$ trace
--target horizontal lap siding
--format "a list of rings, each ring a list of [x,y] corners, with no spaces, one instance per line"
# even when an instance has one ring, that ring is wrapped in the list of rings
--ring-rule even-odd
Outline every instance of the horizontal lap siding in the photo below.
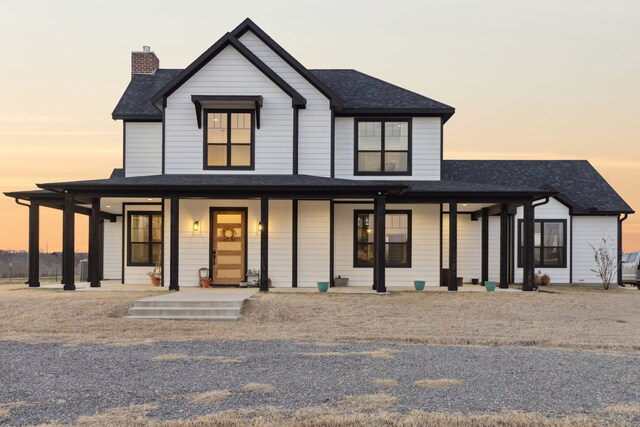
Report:
[[[428,180],[440,180],[440,175],[441,148],[440,133],[440,118],[435,117],[413,117],[412,122],[412,174],[411,179]],[[368,179],[380,179],[382,178],[360,175],[354,176],[354,122],[354,117],[337,117],[335,134],[336,154],[335,165],[337,178]],[[408,176],[384,176],[384,180],[406,180]]]
[[[330,140],[331,136],[331,118],[330,103],[327,97],[320,92],[257,37],[250,31],[241,36],[240,41],[290,85],[306,98],[307,102],[306,108],[299,111],[299,173],[320,176],[330,176],[331,148]]]
[[[596,249],[600,247],[603,238],[607,240],[610,254],[616,261],[617,241],[617,217],[613,216],[573,216],[574,235],[573,258],[573,279],[574,283],[601,283],[601,281],[591,269],[596,269],[594,257],[594,251],[590,245],[594,246]],[[615,273],[612,280],[617,281]]]
[[[481,221],[471,221],[471,214],[458,214],[457,219],[458,238],[457,239],[457,276],[463,278],[464,283],[470,283],[472,278],[481,279],[481,258],[482,254],[481,243]],[[443,268],[448,268],[449,264],[449,214],[443,214]]]
[[[125,237],[126,241],[124,247],[124,255],[125,271],[124,284],[150,284],[150,279],[147,273],[153,270],[154,266],[127,266],[128,248],[128,211],[139,211],[144,212],[148,211],[157,212],[161,212],[161,205],[126,205],[124,213]]]
[[[232,47],[227,47],[179,88],[168,98],[165,113],[165,173],[170,174],[283,174],[292,173],[293,114],[291,98]],[[260,111],[261,129],[255,129],[255,170],[248,171],[236,170],[225,171],[215,170],[203,170],[203,130],[197,127],[194,105],[191,100],[191,95],[263,95],[264,103]]]
[[[567,239],[566,246],[567,268],[541,268],[537,267],[533,270],[535,274],[548,274],[552,283],[570,283],[570,258],[569,258],[571,239],[571,225],[569,211],[567,207],[552,197],[548,203],[535,208],[534,213],[535,219],[553,219],[566,220],[566,233]],[[523,207],[518,207],[515,219],[515,233],[514,237],[515,259],[515,282],[521,283],[523,279],[523,269],[518,267],[518,244],[519,220],[523,218]]]
[[[122,229],[123,221],[120,215],[115,223],[107,220],[104,221],[103,260],[103,276],[105,280],[120,280],[122,277]]]
[[[430,205],[388,204],[386,210],[412,210],[412,268],[386,268],[386,286],[412,286],[414,280],[426,280],[428,285],[438,285],[439,279],[439,205]],[[354,210],[373,209],[373,205],[361,204],[335,204],[335,255],[335,275],[349,278],[349,285],[358,286],[372,286],[373,268],[353,268],[354,254]]]
[[[298,214],[298,287],[315,287],[317,281],[329,281],[329,252],[330,234],[329,201],[299,201]]]
[[[125,122],[125,175],[128,177],[135,176],[156,175],[162,173],[162,123],[130,122]]]

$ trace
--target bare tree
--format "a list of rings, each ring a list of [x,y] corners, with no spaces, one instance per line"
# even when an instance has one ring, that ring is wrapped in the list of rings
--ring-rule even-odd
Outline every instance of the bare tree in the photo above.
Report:
[[[596,268],[591,270],[597,275],[602,282],[604,289],[609,289],[610,285],[613,281],[618,265],[616,254],[610,241],[603,237],[598,247],[590,246],[594,253],[594,257]]]

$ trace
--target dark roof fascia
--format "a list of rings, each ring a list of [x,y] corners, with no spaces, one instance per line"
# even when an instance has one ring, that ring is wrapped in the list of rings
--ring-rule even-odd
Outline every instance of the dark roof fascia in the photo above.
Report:
[[[113,120],[122,120],[125,122],[162,122],[162,118],[161,115],[152,115],[154,116],[146,115],[112,115]]]
[[[239,40],[246,32],[250,31],[254,34],[283,60],[313,86],[330,100],[331,107],[340,110],[345,102],[336,93],[331,90],[317,77],[312,73],[283,48],[256,24],[248,17],[230,33]]]
[[[24,191],[6,192],[3,193],[5,196],[17,199],[23,199],[27,200],[38,199],[64,199],[64,195],[54,191],[46,190],[28,190]]]
[[[232,46],[251,63],[257,68],[275,84],[292,98],[292,107],[305,108],[306,104],[306,99],[256,56],[233,36],[229,33],[226,34],[173,79],[163,88],[151,98],[151,103],[161,110],[160,101],[163,108],[166,102],[166,98],[170,95],[202,68],[225,48],[230,45]]]
[[[365,116],[396,117],[406,116],[415,117],[441,117],[444,125],[455,113],[455,108],[445,109],[425,109],[387,108],[345,108],[339,111],[336,111],[336,116],[343,117],[361,117]]]

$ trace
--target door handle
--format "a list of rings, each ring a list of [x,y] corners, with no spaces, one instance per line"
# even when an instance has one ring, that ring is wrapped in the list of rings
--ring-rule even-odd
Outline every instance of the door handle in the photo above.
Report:
[[[216,258],[216,251],[214,251],[216,250],[212,251],[212,260],[213,264],[215,264]]]

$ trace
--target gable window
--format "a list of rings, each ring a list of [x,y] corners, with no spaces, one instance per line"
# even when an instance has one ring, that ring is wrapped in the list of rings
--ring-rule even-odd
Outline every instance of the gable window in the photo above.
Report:
[[[219,110],[205,110],[204,140],[204,169],[254,169],[254,113],[251,109],[246,111],[234,110],[223,111]]]
[[[411,211],[387,211],[385,218],[385,258],[387,267],[411,267]],[[373,211],[366,211],[358,210],[354,212],[355,221],[354,234],[354,267],[373,267],[374,263],[375,248],[374,231],[374,216]]]
[[[534,222],[534,267],[564,268],[567,266],[566,259],[566,220],[555,220],[541,219]],[[523,226],[523,221],[521,218],[518,223],[519,229],[519,245],[518,268],[523,266],[522,260],[524,243]]]
[[[128,212],[128,233],[127,266],[152,266],[161,261],[162,239],[162,216],[160,212]]]
[[[411,171],[411,121],[407,119],[391,119],[387,120],[377,119],[355,119],[355,144],[354,174],[359,175],[410,175]]]

